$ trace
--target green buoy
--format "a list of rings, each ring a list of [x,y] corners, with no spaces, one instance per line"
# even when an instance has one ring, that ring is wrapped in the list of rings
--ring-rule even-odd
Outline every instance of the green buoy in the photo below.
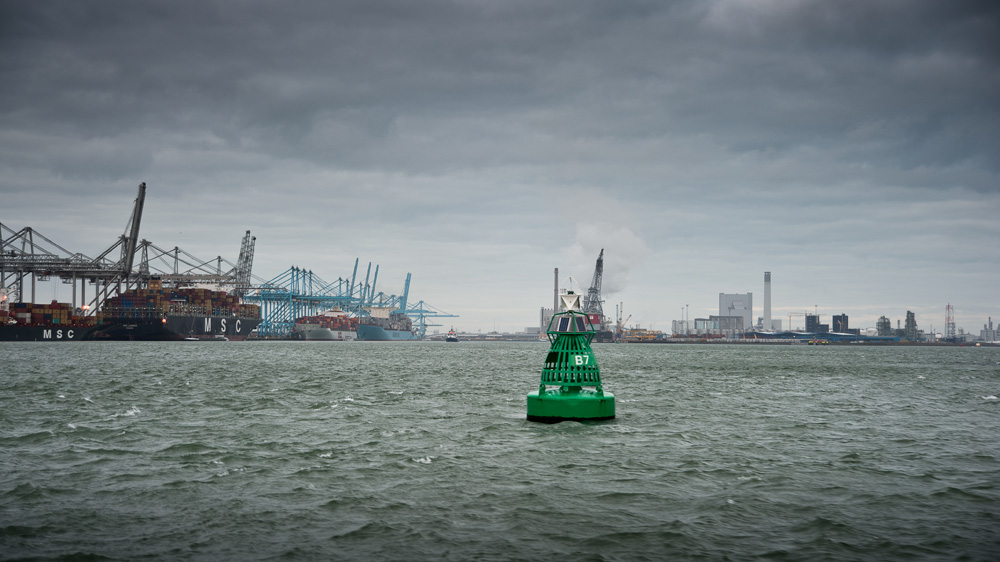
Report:
[[[561,296],[565,312],[554,314],[547,329],[547,335],[551,345],[542,371],[539,389],[527,395],[527,420],[546,423],[557,423],[563,421],[593,421],[614,419],[615,415],[614,395],[603,391],[598,364],[590,345],[595,333],[589,317],[580,310],[580,295],[569,292]]]

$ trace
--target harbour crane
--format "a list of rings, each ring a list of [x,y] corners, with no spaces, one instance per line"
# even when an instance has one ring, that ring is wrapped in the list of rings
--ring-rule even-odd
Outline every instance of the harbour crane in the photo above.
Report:
[[[94,258],[71,252],[29,227],[14,231],[4,224],[0,224],[0,287],[6,287],[17,301],[34,302],[36,298],[35,281],[49,281],[52,276],[59,277],[64,284],[72,285],[72,307],[77,308],[77,283],[82,307],[89,314],[97,313],[101,303],[113,296],[129,289],[142,287],[154,276],[167,283],[180,284],[209,283],[234,285],[238,293],[250,283],[254,239],[247,230],[237,266],[220,257],[215,260],[201,260],[176,247],[171,250],[164,250],[139,236],[147,187],[144,181],[139,187],[132,211],[124,232],[115,243]],[[88,299],[86,290],[89,282],[95,289],[93,296]],[[24,288],[25,280],[30,277],[30,295]],[[229,272],[223,269],[223,261],[232,268]]]
[[[792,316],[803,317],[810,316],[809,312],[789,312],[788,315],[788,331],[794,331],[792,325]]]
[[[614,336],[616,340],[620,340],[624,329],[624,327],[631,318],[631,313],[625,320],[618,322]]]
[[[602,325],[605,324],[601,296],[601,290],[603,274],[603,255],[604,249],[602,248],[597,259],[593,279],[587,294],[583,299],[583,305],[582,309],[585,314],[592,315],[598,315]]]
[[[241,297],[246,293],[250,286],[252,266],[255,243],[255,237],[251,236],[250,230],[247,230],[241,245],[241,250],[238,258],[234,277],[235,285],[234,293]]]

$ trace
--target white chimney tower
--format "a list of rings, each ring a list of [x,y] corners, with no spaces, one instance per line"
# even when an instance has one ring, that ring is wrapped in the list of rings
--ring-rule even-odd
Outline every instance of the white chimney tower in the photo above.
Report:
[[[764,272],[764,283],[763,324],[762,328],[766,331],[772,331],[771,304],[771,272]]]
[[[558,268],[554,268],[554,293],[553,310],[553,314],[560,312],[559,307],[559,272]]]

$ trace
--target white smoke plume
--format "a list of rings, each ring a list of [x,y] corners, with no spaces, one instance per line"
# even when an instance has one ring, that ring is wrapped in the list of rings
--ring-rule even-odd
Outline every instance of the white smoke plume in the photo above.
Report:
[[[567,263],[569,266],[561,281],[561,285],[569,286],[564,281],[567,275],[573,276],[577,283],[576,289],[581,292],[586,292],[592,282],[597,259],[602,248],[604,249],[604,265],[602,281],[602,299],[607,300],[609,296],[623,291],[628,284],[631,271],[644,260],[650,251],[644,241],[629,227],[622,225],[603,225],[591,223],[579,223],[577,227],[575,243],[568,249]]]

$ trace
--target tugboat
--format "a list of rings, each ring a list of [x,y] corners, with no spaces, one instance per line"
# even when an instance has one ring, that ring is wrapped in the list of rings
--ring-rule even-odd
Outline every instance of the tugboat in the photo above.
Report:
[[[589,317],[580,310],[580,295],[570,292],[560,296],[565,311],[552,316],[547,332],[551,345],[545,361],[538,390],[527,395],[527,420],[546,423],[558,423],[564,421],[590,421],[609,420],[615,417],[615,395],[604,391],[597,362],[590,345],[595,335],[595,331]]]
[[[448,332],[448,334],[445,341],[448,342],[458,342],[460,341],[456,333],[453,328]]]

